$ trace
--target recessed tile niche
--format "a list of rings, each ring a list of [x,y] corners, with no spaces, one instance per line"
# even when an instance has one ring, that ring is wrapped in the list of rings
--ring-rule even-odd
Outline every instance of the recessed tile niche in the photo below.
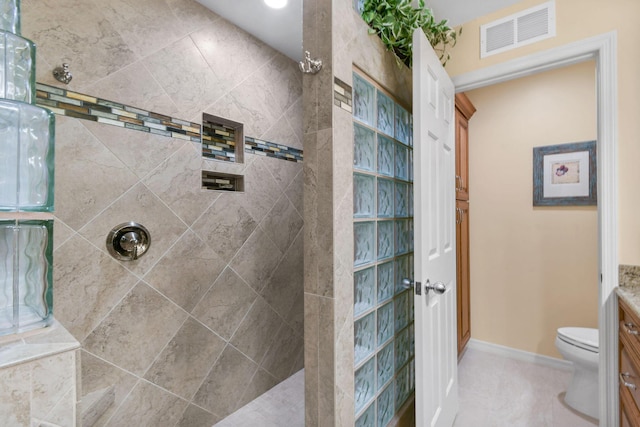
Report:
[[[242,124],[231,120],[203,113],[202,130],[202,154],[204,159],[235,163],[244,163],[244,133]],[[231,191],[244,192],[244,177],[240,175],[203,170],[202,175],[202,186],[206,189],[224,191]]]

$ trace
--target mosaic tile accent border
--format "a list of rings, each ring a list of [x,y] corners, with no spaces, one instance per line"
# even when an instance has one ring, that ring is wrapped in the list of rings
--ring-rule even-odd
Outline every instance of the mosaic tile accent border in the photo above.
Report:
[[[40,83],[36,85],[36,104],[49,110],[58,115],[82,119],[163,136],[176,138],[199,143],[207,140],[207,134],[206,129],[203,137],[202,129],[200,124],[140,109],[135,107]],[[245,136],[245,152],[290,161],[303,162],[303,150]],[[219,147],[220,151],[212,150],[212,155],[206,156],[217,160],[230,161],[235,161],[235,150],[226,138],[222,138],[223,142],[218,141],[214,146]]]
[[[111,125],[194,142],[201,142],[201,128],[199,124],[148,111],[107,100],[38,83],[36,87],[36,105],[47,108],[56,114],[71,117],[83,119]]]
[[[351,113],[353,112],[352,105],[353,98],[352,93],[352,87],[347,84],[339,79],[334,77],[334,101],[335,105]]]
[[[245,152],[253,154],[276,158],[289,161],[299,162],[303,162],[303,151],[301,150],[258,139],[250,137],[245,137]]]

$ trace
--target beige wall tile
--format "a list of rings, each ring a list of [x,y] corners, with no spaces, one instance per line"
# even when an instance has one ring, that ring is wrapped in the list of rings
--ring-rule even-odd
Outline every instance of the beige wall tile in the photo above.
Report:
[[[300,98],[302,90],[302,75],[297,64],[282,54],[278,53],[261,71],[262,77],[264,84],[263,88],[267,90],[272,97],[270,104],[273,111],[280,116],[292,106]]]
[[[260,363],[274,340],[274,335],[273,331],[279,330],[284,323],[277,314],[263,299],[259,297],[247,314],[230,341],[231,344],[247,356],[257,363]]]
[[[267,158],[262,158],[263,163],[269,171],[282,191],[286,190],[288,186],[294,182],[296,176],[303,168],[303,163],[287,161],[283,161],[279,159],[266,157]],[[302,203],[302,194],[300,194],[300,203]]]
[[[186,230],[187,226],[173,213],[143,184],[139,183],[84,227],[80,230],[80,234],[90,241],[104,252],[108,254],[105,242],[107,235],[115,226],[132,221],[139,223],[146,227],[150,234],[151,244],[147,252],[135,261],[118,261],[137,274],[142,276],[155,264]]]
[[[26,427],[30,427],[30,405],[31,383],[31,367],[28,363],[0,370],[0,425],[7,426]]]
[[[76,416],[79,414],[79,409],[77,406],[76,395],[76,389],[73,388],[68,390],[68,392],[57,403],[45,418],[45,421],[57,426],[77,426]]]
[[[226,340],[229,340],[250,308],[257,297],[255,291],[247,284],[230,268],[226,268],[218,278],[210,289],[194,309],[192,313],[194,317],[211,329]]]
[[[303,292],[303,233],[299,232],[295,240],[287,250],[284,255],[280,263],[259,294],[266,300],[281,317],[286,320],[289,313],[296,304],[302,309],[302,305],[301,296]]]
[[[274,108],[274,94],[265,88],[265,80],[263,76],[257,73],[250,75],[239,85],[234,88],[229,93],[235,105],[242,115],[242,121],[253,133],[247,135],[260,138],[272,127],[273,123],[279,119],[283,112],[278,108]]]
[[[285,113],[284,115],[292,129],[295,132],[299,142],[299,145],[295,146],[292,145],[293,148],[303,149],[303,100],[302,95]]]
[[[189,118],[201,113],[204,107],[212,103],[226,93],[226,89],[220,80],[209,67],[190,37],[185,37],[147,57],[143,61],[145,66],[167,93],[179,109],[181,116]]]
[[[232,88],[244,81],[248,76],[254,73],[262,73],[261,67],[270,61],[277,53],[274,49],[227,21],[221,20],[214,25],[204,27],[197,31],[192,33],[191,37],[208,64],[218,77],[223,87]],[[237,54],[243,51],[243,55]]]
[[[228,415],[238,408],[241,397],[243,393],[258,367],[257,365],[229,344],[225,349],[220,357],[215,364],[194,398],[194,403],[222,418]]]
[[[335,358],[335,325],[333,321],[335,299],[322,297],[319,300],[319,323],[318,346],[318,399],[319,425],[333,425],[335,418],[335,389],[336,363],[338,362]]]
[[[211,427],[220,420],[220,418],[207,411],[192,404],[187,407],[182,416],[176,427]]]
[[[58,403],[65,399],[72,410],[75,403],[75,352],[71,351],[35,361],[29,364],[32,369],[31,406],[31,416],[42,420],[53,422],[49,416],[50,413]],[[67,421],[66,425],[70,425],[70,423],[73,419],[73,411],[70,416],[64,417]]]
[[[340,388],[337,388],[336,393],[336,418],[335,427],[350,427],[355,425],[355,420],[354,407],[355,403],[353,397],[348,394],[347,392]]]
[[[166,0],[174,15],[180,22],[187,31],[193,32],[203,27],[213,25],[221,20],[219,16],[211,11],[195,0]]]
[[[192,225],[195,220],[219,197],[220,193],[209,190],[202,189],[201,152],[196,149],[193,144],[187,143],[177,152],[156,168],[143,182],[174,212],[188,225]]]
[[[287,118],[287,111],[265,132],[261,135],[261,139],[271,142],[275,142],[279,144],[299,149],[302,149],[302,144],[301,140],[293,129]],[[283,161],[274,159],[273,160],[281,163]],[[289,108],[290,110],[293,106]]]
[[[251,215],[256,222],[260,222],[269,211],[271,210],[281,193],[277,183],[270,173],[266,165],[264,160],[258,156],[245,171],[245,192],[239,199],[243,206]]]
[[[257,222],[253,219],[242,205],[240,199],[244,196],[240,194],[222,194],[206,212],[193,224],[192,229],[203,238],[204,241],[225,261],[229,262],[246,241],[257,226]]]
[[[94,247],[80,236],[76,235],[69,240],[54,252],[53,286],[54,298],[54,310],[55,316],[75,338],[81,341],[96,327],[101,320],[113,307],[137,282],[137,278],[121,266],[114,260]]]
[[[192,318],[188,318],[185,323],[162,351],[146,373],[144,378],[165,389],[170,391],[187,400],[191,400],[209,371],[212,361],[216,360],[226,345],[225,341]]]
[[[53,233],[54,239],[54,244],[53,249],[55,250],[58,248],[65,242],[75,234],[74,230],[64,224],[59,218],[55,218],[54,223],[54,229]]]
[[[304,195],[303,197],[304,186],[303,182],[304,174],[303,170],[300,170],[298,174],[292,181],[288,187],[286,188],[285,193],[289,199],[294,205],[297,211],[302,215],[304,214]]]
[[[318,265],[319,261],[318,254],[319,250],[317,242],[317,236],[320,225],[318,219],[318,192],[317,188],[318,184],[318,166],[317,133],[311,133],[304,136],[304,147],[305,158],[303,172],[303,220],[305,221],[304,234],[304,291],[310,293],[317,294],[318,284]]]
[[[173,42],[185,34],[185,29],[174,16],[170,8],[165,1],[147,0],[120,0],[116,2],[92,1],[96,11],[100,12],[122,37],[139,57],[143,57]]]
[[[187,143],[186,141],[146,133],[90,121],[82,121],[82,125],[122,162],[138,179],[146,176],[166,159]]]
[[[83,396],[93,392],[113,386],[115,395],[114,403],[110,406],[98,420],[95,426],[103,426],[108,420],[129,394],[137,382],[138,378],[112,364],[107,362],[84,350],[81,357],[82,361],[81,365],[82,391]],[[79,406],[78,410],[82,409]]]
[[[230,265],[250,286],[258,292],[266,285],[273,272],[282,258],[282,253],[261,228],[257,228],[237,254],[233,259]]]
[[[300,215],[293,205],[284,194],[278,200],[274,206],[261,223],[261,227],[281,251],[285,252],[290,246],[299,233],[303,225],[303,221]]]
[[[305,395],[305,426],[318,426],[319,396],[319,372],[318,367],[319,359],[318,355],[320,326],[319,321],[319,296],[312,294],[304,293],[304,335]]]
[[[77,231],[88,221],[109,205],[124,192],[134,185],[137,180],[136,176],[77,120],[56,116],[56,157],[55,180],[55,201],[56,215],[70,227]],[[78,179],[90,175],[91,179]]]
[[[223,260],[189,229],[153,268],[150,272],[143,277],[145,281],[168,298],[188,312],[192,310],[211,286],[226,265]]]
[[[83,342],[83,347],[88,351],[137,375],[142,375],[160,352],[174,335],[187,316],[185,312],[144,283],[138,283]]]
[[[140,61],[138,61],[119,70],[86,88],[87,93],[96,97],[136,107],[145,110],[181,118],[180,113],[177,107],[160,85],[154,80],[151,74]],[[110,3],[113,9],[113,3]]]
[[[261,363],[261,367],[279,380],[283,380],[289,377],[292,368],[298,355],[296,350],[302,347],[302,337],[297,334],[292,328],[284,323],[281,328],[276,334],[270,347]]]
[[[279,381],[263,369],[258,369],[248,385],[238,405],[241,407],[249,403],[254,399],[277,385]]]
[[[22,35],[34,41],[38,47],[38,55],[42,55],[50,64],[60,65],[62,61],[70,63],[74,78],[69,86],[73,90],[79,90],[135,61],[136,56],[130,45],[106,18],[97,10],[92,2],[77,0],[27,0],[22,2]]]
[[[304,292],[301,290],[296,297],[290,311],[285,317],[285,322],[291,326],[299,335],[304,336],[305,332],[304,327],[305,320],[304,303]],[[303,367],[305,366],[301,366],[300,369]]]
[[[163,425],[172,426],[176,424],[180,419],[188,404],[187,402],[143,380],[139,380],[135,387],[127,398],[106,425],[110,427],[119,427],[128,425],[133,426],[146,426],[150,427]]]

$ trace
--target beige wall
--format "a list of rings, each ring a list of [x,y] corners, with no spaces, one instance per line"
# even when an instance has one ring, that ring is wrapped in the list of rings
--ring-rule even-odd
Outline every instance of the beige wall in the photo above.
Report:
[[[458,44],[452,51],[452,59],[447,66],[448,73],[453,76],[522,56],[611,31],[617,31],[618,54],[618,106],[619,136],[618,140],[619,218],[619,260],[621,264],[640,264],[640,223],[637,219],[637,213],[640,208],[640,202],[637,196],[637,184],[640,180],[640,170],[637,166],[637,161],[640,157],[640,146],[637,142],[637,136],[640,131],[640,122],[637,118],[640,111],[640,78],[640,58],[637,54],[637,43],[640,38],[640,29],[636,18],[640,13],[640,2],[633,0],[615,0],[605,3],[594,0],[556,0],[557,30],[557,37],[480,60],[479,54],[479,25],[492,21],[543,2],[539,0],[526,0],[503,10],[464,24],[464,32]]]
[[[54,267],[54,315],[82,344],[82,395],[114,386],[116,398],[97,425],[175,425],[208,427],[303,367],[302,164],[254,155],[245,155],[245,194],[233,194],[201,190],[201,144],[58,115],[56,126],[56,207]],[[38,81],[60,86],[51,76],[52,66],[68,61],[74,77],[69,89],[198,123],[203,111],[244,123],[244,135],[302,148],[301,77],[296,63],[191,0],[127,0],[114,3],[82,0],[22,1],[22,33],[38,45]],[[111,228],[131,219],[144,224],[151,232],[152,246],[142,258],[133,262],[117,262],[106,253],[105,238]]]
[[[470,121],[470,179],[471,326],[473,338],[540,354],[560,357],[554,346],[555,332],[558,327],[567,326],[597,327],[597,262],[597,207],[532,207],[532,147],[594,140],[596,135],[595,62],[585,63],[467,92],[477,111]]]

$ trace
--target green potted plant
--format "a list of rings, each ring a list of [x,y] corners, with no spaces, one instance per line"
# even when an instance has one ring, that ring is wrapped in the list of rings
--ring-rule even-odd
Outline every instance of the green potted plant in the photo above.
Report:
[[[378,35],[386,47],[395,54],[399,62],[412,67],[412,36],[415,29],[421,27],[444,66],[450,58],[447,48],[455,46],[458,37],[462,33],[462,28],[457,31],[448,26],[447,20],[436,21],[430,8],[426,7],[423,0],[420,0],[417,8],[412,7],[411,0],[364,0],[362,8],[361,15],[366,23],[370,26],[369,33]]]

